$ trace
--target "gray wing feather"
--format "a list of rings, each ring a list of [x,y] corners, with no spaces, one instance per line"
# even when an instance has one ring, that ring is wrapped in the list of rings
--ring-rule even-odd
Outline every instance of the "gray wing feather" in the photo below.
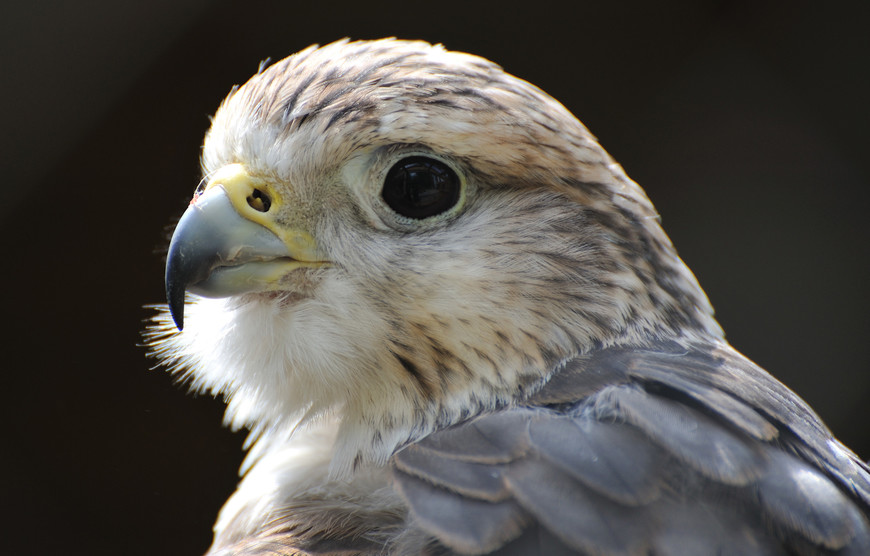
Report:
[[[678,346],[673,344],[653,348],[611,348],[570,362],[523,405],[482,416],[434,435],[394,455],[395,482],[407,501],[415,523],[446,550],[466,554],[723,554],[870,554],[870,475],[865,464],[836,441],[814,413],[796,396],[762,370],[725,345]]]
[[[702,413],[675,401],[653,395],[641,389],[624,386],[603,390],[597,401],[597,406],[604,415],[610,414],[633,425],[677,458],[709,478],[733,485],[743,485],[758,477],[764,464],[763,452],[758,445],[728,429]]]
[[[417,446],[410,446],[394,459],[395,466],[398,470],[433,484],[449,486],[455,492],[475,499],[493,502],[505,501],[511,496],[503,480],[504,465],[478,463],[451,459]]]
[[[525,426],[532,413],[517,410],[488,415],[486,419],[474,420],[463,426],[450,428],[421,440],[417,445],[430,451],[442,454],[447,457],[464,461],[495,464],[509,462],[528,450],[528,438]]]
[[[771,538],[758,522],[754,523],[731,507],[725,507],[725,513],[708,505],[697,505],[676,504],[662,508],[660,513],[661,519],[669,524],[658,531],[653,541],[652,553],[657,555],[728,556],[762,556],[782,554],[782,548],[779,542]]]
[[[820,472],[787,453],[772,451],[770,471],[759,482],[757,490],[760,503],[766,514],[784,528],[795,532],[812,544],[831,549],[838,549],[851,544],[855,548],[862,547],[861,554],[870,554],[869,535],[866,518],[844,492]]]
[[[647,503],[657,497],[662,481],[664,452],[646,439],[640,431],[620,423],[596,421],[584,418],[558,418],[550,417],[532,420],[529,425],[531,444],[541,456],[591,489],[623,504],[636,505]]]
[[[530,511],[545,527],[568,545],[595,554],[630,554],[641,553],[646,548],[653,525],[646,517],[644,511],[636,506],[625,506],[593,492],[557,468],[542,465],[537,461],[527,458],[511,467],[506,479],[522,506]],[[564,500],[571,500],[565,505]]]
[[[526,512],[513,500],[495,503],[465,496],[458,496],[454,493],[440,488],[433,488],[431,484],[410,475],[398,472],[398,484],[400,492],[409,500],[418,501],[413,507],[414,516],[422,527],[440,539],[449,537],[449,547],[467,554],[481,554],[495,550],[506,542],[520,535],[524,524],[529,521]]]
[[[756,411],[742,401],[734,398],[731,394],[719,390],[707,388],[701,390],[694,384],[675,373],[670,373],[654,367],[644,369],[643,374],[637,373],[637,377],[642,379],[649,385],[657,385],[664,389],[677,391],[691,398],[699,405],[715,413],[720,417],[738,428],[746,434],[758,440],[765,441],[772,441],[777,435],[777,430],[775,426]]]
[[[577,550],[569,547],[538,523],[533,523],[522,532],[521,536],[495,551],[491,556],[525,556],[536,555],[559,556],[573,556],[577,554]]]

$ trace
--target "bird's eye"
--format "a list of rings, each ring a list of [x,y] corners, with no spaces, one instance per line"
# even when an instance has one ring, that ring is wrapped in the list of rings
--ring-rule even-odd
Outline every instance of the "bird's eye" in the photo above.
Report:
[[[394,211],[402,216],[413,219],[423,219],[443,213],[453,207],[460,200],[461,181],[455,172],[443,162],[423,156],[412,156],[401,160],[391,167],[385,178],[381,195],[385,203]]]

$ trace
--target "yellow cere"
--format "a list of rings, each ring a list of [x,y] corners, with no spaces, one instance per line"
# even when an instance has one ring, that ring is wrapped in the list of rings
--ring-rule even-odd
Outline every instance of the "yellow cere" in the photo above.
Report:
[[[213,174],[206,188],[221,187],[225,190],[234,208],[241,216],[266,228],[279,237],[286,246],[293,259],[300,262],[319,263],[327,262],[319,252],[315,239],[308,233],[297,228],[288,228],[278,225],[272,216],[280,210],[283,200],[279,193],[267,181],[249,174],[242,164],[235,163],[223,167]]]

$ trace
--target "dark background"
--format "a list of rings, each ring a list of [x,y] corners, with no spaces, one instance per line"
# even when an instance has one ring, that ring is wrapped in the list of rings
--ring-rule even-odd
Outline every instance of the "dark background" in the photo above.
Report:
[[[314,42],[325,43],[345,36],[422,38],[485,56],[550,92],[578,115],[654,201],[676,246],[708,292],[732,343],[810,401],[842,440],[870,459],[870,382],[868,220],[870,173],[870,42],[868,2],[583,1],[479,4],[471,2],[246,2],[83,0],[5,3],[0,9],[0,158],[4,179],[0,209],[3,309],[6,323],[0,379],[5,436],[2,451],[3,554],[199,554],[207,548],[214,516],[235,485],[243,437],[220,428],[222,404],[186,393],[146,359],[139,334],[149,313],[142,305],[161,302],[165,230],[182,212],[198,180],[199,145],[210,115],[233,84],[244,82],[267,56],[277,60]]]

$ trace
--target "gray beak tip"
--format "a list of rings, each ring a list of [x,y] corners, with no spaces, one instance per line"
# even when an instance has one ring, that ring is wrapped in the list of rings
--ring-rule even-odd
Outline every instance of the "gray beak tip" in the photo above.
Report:
[[[173,281],[167,274],[166,281],[166,291],[167,299],[171,315],[176,326],[179,331],[183,330],[184,318],[184,305],[185,289],[183,285]]]

